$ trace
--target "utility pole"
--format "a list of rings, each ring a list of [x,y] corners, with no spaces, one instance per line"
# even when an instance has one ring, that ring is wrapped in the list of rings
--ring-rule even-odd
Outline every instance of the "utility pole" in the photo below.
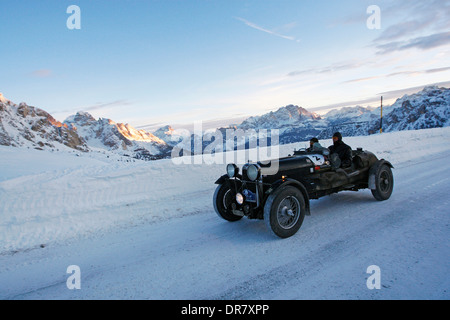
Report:
[[[381,134],[383,130],[383,125],[382,127],[383,123],[383,96],[381,96],[381,108],[380,123],[380,134]]]

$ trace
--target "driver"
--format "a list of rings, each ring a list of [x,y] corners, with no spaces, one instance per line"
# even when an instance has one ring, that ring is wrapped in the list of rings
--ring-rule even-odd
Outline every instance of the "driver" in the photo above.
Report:
[[[333,145],[329,147],[330,153],[330,154],[337,153],[341,161],[341,167],[343,168],[347,168],[351,166],[352,162],[352,151],[351,147],[346,144],[342,141],[342,136],[340,132],[335,132],[332,137],[333,141]]]

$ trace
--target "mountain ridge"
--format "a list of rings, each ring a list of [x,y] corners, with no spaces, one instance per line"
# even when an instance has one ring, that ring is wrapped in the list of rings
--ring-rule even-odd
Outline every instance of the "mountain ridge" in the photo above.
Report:
[[[43,149],[65,147],[84,152],[94,151],[111,152],[138,159],[153,160],[170,157],[171,150],[179,143],[191,140],[191,147],[198,137],[184,130],[177,130],[168,125],[162,127],[152,133],[144,130],[139,130],[128,124],[118,123],[110,119],[103,118],[95,119],[89,112],[80,111],[70,116],[63,122],[58,121],[44,110],[21,103],[17,106],[0,93],[0,145],[5,145]],[[238,129],[252,131],[278,129],[280,144],[284,144],[308,140],[314,137],[321,139],[329,139],[335,131],[339,131],[345,136],[371,135],[380,131],[380,108],[356,106],[332,110],[322,116],[296,105],[291,104],[262,115],[249,117],[240,123],[216,129],[222,133],[229,129]],[[428,86],[420,91],[397,99],[393,105],[383,107],[383,131],[388,132],[450,126],[450,89],[444,87]]]
[[[165,155],[168,151],[169,147],[164,141],[150,133],[143,130],[138,130],[128,124],[118,123],[110,119],[100,118],[97,120],[89,113],[80,111],[64,120],[64,124],[71,125],[75,127],[80,135],[90,144],[92,148],[96,148],[105,149],[109,151],[121,151],[125,154],[131,152],[134,157],[138,158]]]

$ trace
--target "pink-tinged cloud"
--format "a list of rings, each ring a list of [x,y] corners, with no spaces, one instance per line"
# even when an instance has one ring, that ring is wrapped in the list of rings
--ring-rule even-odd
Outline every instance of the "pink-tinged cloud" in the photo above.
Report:
[[[39,69],[41,70],[36,70],[31,73],[31,74],[33,77],[42,78],[47,78],[52,76],[53,74],[52,70],[46,69]]]

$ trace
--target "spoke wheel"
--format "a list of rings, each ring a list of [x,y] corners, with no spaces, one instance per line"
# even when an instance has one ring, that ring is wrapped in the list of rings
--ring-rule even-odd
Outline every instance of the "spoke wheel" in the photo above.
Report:
[[[264,219],[267,227],[277,236],[281,238],[287,238],[293,236],[300,228],[303,222],[306,210],[305,200],[300,190],[295,187],[287,185],[289,186],[280,187],[269,196],[264,207]]]
[[[278,207],[277,214],[277,219],[280,226],[284,229],[289,229],[293,227],[297,222],[300,216],[300,204],[297,198],[293,196],[288,196],[283,199],[280,203]]]

